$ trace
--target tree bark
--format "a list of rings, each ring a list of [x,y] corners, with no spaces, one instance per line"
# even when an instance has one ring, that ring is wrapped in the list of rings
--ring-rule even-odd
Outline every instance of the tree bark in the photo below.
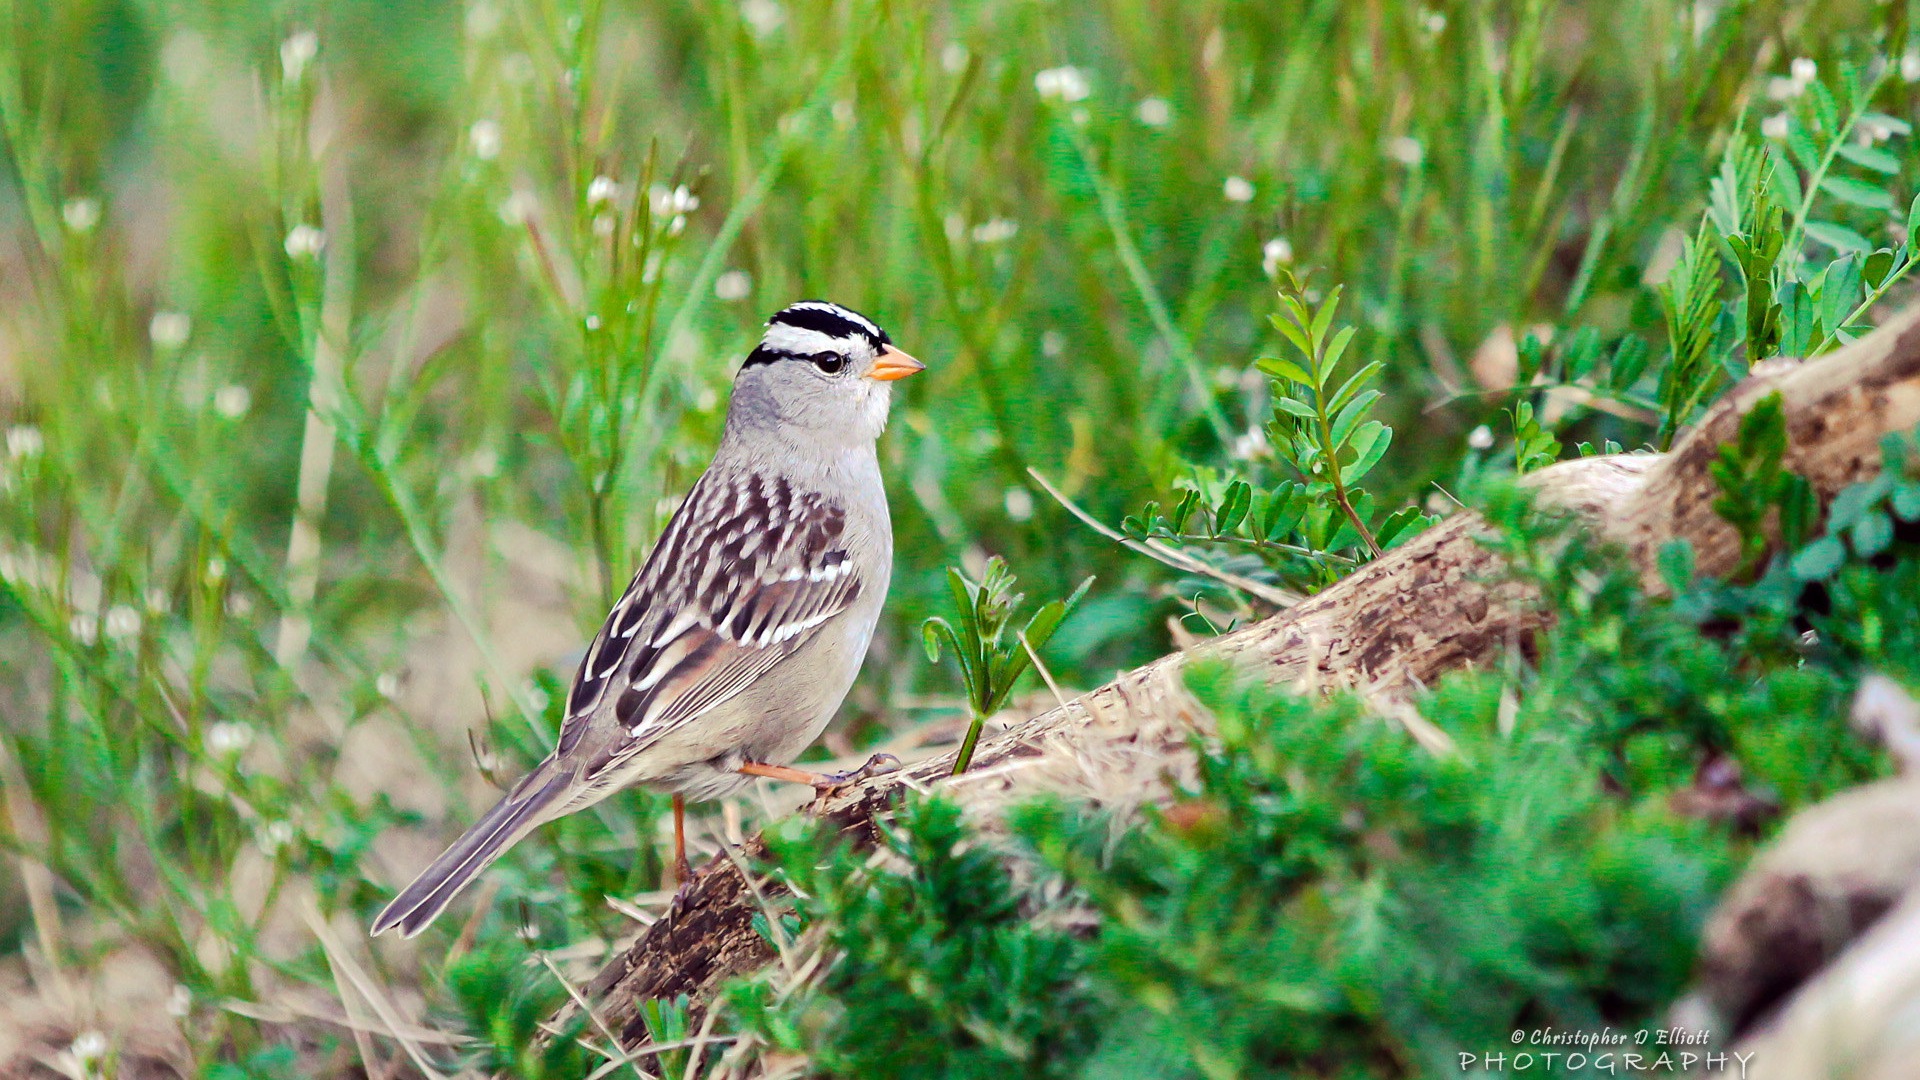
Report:
[[[1723,576],[1739,568],[1739,537],[1711,509],[1718,492],[1709,470],[1719,446],[1733,438],[1743,414],[1770,392],[1782,394],[1790,443],[1785,465],[1808,480],[1822,501],[1879,470],[1881,436],[1920,425],[1920,307],[1907,309],[1869,336],[1811,363],[1770,365],[1737,385],[1667,454],[1629,454],[1566,461],[1527,478],[1541,502],[1570,512],[1601,538],[1624,547],[1650,589],[1660,589],[1655,557],[1672,540],[1688,540],[1701,574]],[[1497,554],[1480,540],[1489,527],[1477,514],[1462,511],[1288,610],[1204,644],[1197,652],[1228,659],[1277,683],[1353,687],[1378,696],[1385,706],[1463,665],[1489,663],[1545,625],[1550,615],[1524,585],[1512,582]],[[1162,658],[981,742],[968,776],[950,780],[951,751],[869,781],[829,801],[821,811],[844,829],[870,831],[901,788],[942,788],[967,807],[987,811],[1030,790],[1084,788],[1090,796],[1124,799],[1129,793],[1100,790],[1102,775],[1140,777],[1139,763],[1161,761],[1177,773],[1197,716],[1182,686],[1183,653]],[[752,925],[771,882],[748,883],[739,870],[761,850],[756,839],[735,856],[714,860],[656,923],[592,982],[589,996],[629,1047],[646,1041],[639,1003],[683,994],[703,1003],[725,979],[771,962],[776,956]],[[1445,738],[1407,710],[1398,711],[1414,735],[1430,745]]]

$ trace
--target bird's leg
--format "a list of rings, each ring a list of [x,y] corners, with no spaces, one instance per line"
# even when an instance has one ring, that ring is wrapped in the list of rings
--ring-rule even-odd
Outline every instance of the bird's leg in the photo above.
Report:
[[[821,795],[875,775],[881,775],[898,770],[901,766],[899,759],[889,753],[874,754],[858,769],[843,773],[821,774],[785,766],[771,765],[748,761],[741,764],[737,770],[743,774],[805,784],[813,787]]]
[[[685,824],[685,804],[684,795],[674,794],[671,799],[672,810],[674,819],[674,844],[675,850],[674,865],[675,883],[677,887],[683,887],[691,880],[692,872],[686,853]]]

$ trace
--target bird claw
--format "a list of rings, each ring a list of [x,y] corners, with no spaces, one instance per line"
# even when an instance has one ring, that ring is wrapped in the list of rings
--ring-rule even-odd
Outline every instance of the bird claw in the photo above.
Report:
[[[823,774],[814,785],[817,793],[823,797],[829,793],[864,780],[873,776],[885,775],[897,771],[903,767],[901,761],[892,754],[878,753],[873,755],[859,768],[848,772],[833,774]]]

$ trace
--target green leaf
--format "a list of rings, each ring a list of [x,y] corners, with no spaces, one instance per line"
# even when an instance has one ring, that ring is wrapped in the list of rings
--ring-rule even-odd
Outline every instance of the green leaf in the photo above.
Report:
[[[1893,538],[1893,526],[1890,517],[1882,512],[1874,512],[1862,518],[1852,529],[1851,538],[1856,553],[1863,558],[1870,558],[1884,551],[1890,544]]]
[[[1310,422],[1317,422],[1319,415],[1311,406],[1292,398],[1283,396],[1276,396],[1273,403],[1276,408],[1291,415]]]
[[[1384,454],[1392,441],[1392,429],[1377,421],[1369,421],[1359,426],[1354,433],[1351,443],[1356,455],[1355,460],[1341,470],[1342,483],[1350,486],[1360,481],[1374,467]]]
[[[1878,288],[1885,280],[1893,268],[1895,261],[1895,255],[1890,249],[1880,248],[1867,257],[1862,269],[1863,280],[1868,288]]]
[[[1356,397],[1334,418],[1331,425],[1332,445],[1329,450],[1336,453],[1347,444],[1348,435],[1367,414],[1381,397],[1383,392],[1376,390],[1366,390]]]
[[[1850,142],[1841,144],[1838,150],[1840,156],[1855,164],[1883,174],[1896,175],[1900,170],[1899,159],[1891,153],[1878,147],[1862,145]]]
[[[1054,600],[1041,607],[1029,621],[1022,633],[1036,652],[1045,646],[1067,616],[1077,607],[1096,579],[1092,576],[1087,576],[1065,600]]]
[[[1920,195],[1916,195],[1909,209],[1907,220],[1907,237],[1906,246],[1907,254],[1909,261],[1920,256]]]
[[[1802,193],[1798,177],[1790,160],[1777,146],[1768,146],[1768,155],[1773,167],[1769,170],[1774,192],[1774,201],[1782,206],[1797,207],[1802,201]]]
[[[1274,377],[1289,379],[1305,385],[1312,385],[1312,380],[1306,370],[1293,360],[1270,357],[1261,357],[1255,362],[1258,369]]]
[[[1269,318],[1270,323],[1278,330],[1305,356],[1311,358],[1314,353],[1302,329],[1291,320],[1275,314]]]
[[[1342,328],[1336,332],[1331,343],[1327,347],[1320,369],[1324,378],[1330,378],[1338,362],[1354,335],[1356,328],[1349,325]]]
[[[1863,298],[1861,259],[1856,256],[1846,256],[1831,263],[1825,273],[1820,292],[1820,325],[1827,333],[1833,333],[1842,328],[1846,319]]]
[[[1383,549],[1391,548],[1398,541],[1410,539],[1424,529],[1431,520],[1416,507],[1407,506],[1389,515],[1376,530],[1376,539]]]
[[[1892,211],[1895,205],[1892,195],[1880,187],[1855,178],[1837,174],[1830,174],[1821,180],[1821,189],[1841,201],[1854,205],[1876,210]]]
[[[1214,528],[1216,535],[1225,535],[1232,532],[1246,516],[1251,506],[1252,490],[1250,485],[1244,481],[1236,480],[1229,485],[1225,498],[1216,512]]]
[[[1818,170],[1821,158],[1820,150],[1813,136],[1797,116],[1788,115],[1787,147],[1804,172],[1812,174]]]
[[[1815,321],[1812,301],[1804,285],[1797,280],[1788,282],[1782,289],[1779,296],[1781,311],[1779,320],[1780,332],[1779,350],[1782,356],[1804,357],[1813,343]]]
[[[1176,533],[1184,533],[1193,513],[1201,501],[1201,493],[1197,490],[1188,490],[1174,511],[1170,521],[1171,529]]]
[[[1862,253],[1870,252],[1873,246],[1864,236],[1849,228],[1834,223],[1821,221],[1808,221],[1805,226],[1806,234],[1813,239],[1843,253],[1857,252]]]
[[[1314,316],[1311,329],[1311,339],[1315,346],[1316,355],[1326,340],[1326,333],[1332,321],[1344,287],[1336,284],[1329,292],[1325,301]]]
[[[1881,128],[1898,136],[1909,136],[1912,132],[1912,128],[1909,122],[1894,116],[1878,112],[1867,112],[1861,116],[1860,123],[1864,125],[1871,125]]]
[[[1890,504],[1894,513],[1903,521],[1911,523],[1920,520],[1920,482],[1908,480],[1896,484],[1891,493]]]
[[[1816,581],[1826,579],[1839,569],[1846,559],[1846,548],[1838,537],[1829,535],[1815,541],[1795,554],[1790,563],[1790,572],[1800,581]]]
[[[1365,365],[1348,378],[1332,396],[1327,399],[1326,406],[1329,413],[1338,413],[1358,390],[1362,388],[1385,364],[1380,361],[1374,361]]]

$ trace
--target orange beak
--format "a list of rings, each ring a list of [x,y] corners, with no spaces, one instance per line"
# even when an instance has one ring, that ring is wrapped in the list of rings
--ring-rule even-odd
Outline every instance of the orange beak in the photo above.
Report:
[[[895,381],[924,370],[926,365],[890,344],[883,348],[866,377],[878,381]]]

